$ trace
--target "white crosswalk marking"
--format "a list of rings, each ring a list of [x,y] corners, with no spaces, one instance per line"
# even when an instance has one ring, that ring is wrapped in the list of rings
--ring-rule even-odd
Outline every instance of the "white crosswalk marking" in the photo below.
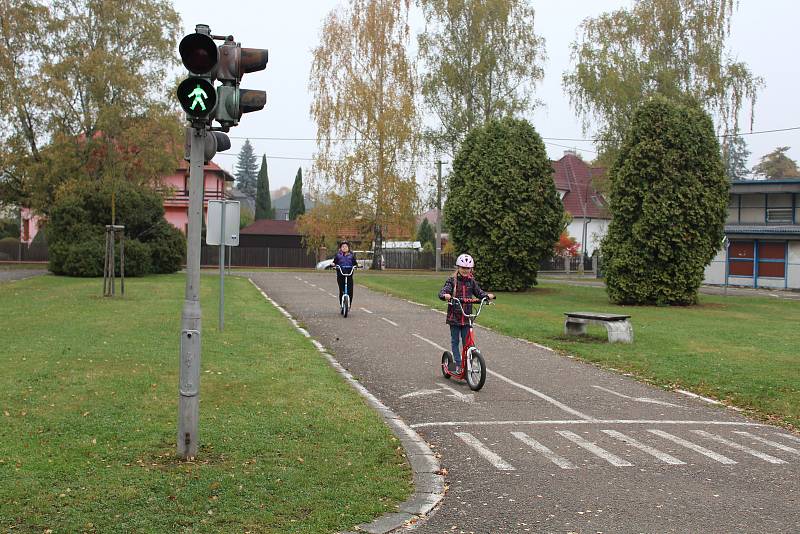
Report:
[[[630,445],[631,446],[649,454],[670,465],[685,465],[685,462],[638,441],[615,430],[602,430],[602,432]]]
[[[512,432],[512,435],[543,455],[551,461],[563,469],[577,469],[577,466],[560,456],[556,454],[551,450],[537,441],[531,438],[525,432]]]
[[[607,461],[613,465],[619,467],[628,466],[632,466],[633,464],[613,454],[590,442],[578,435],[570,431],[555,431],[559,434],[584,449]]]
[[[701,430],[692,430],[692,432],[696,434],[723,444],[732,448],[746,453],[773,464],[782,464],[786,463],[785,461],[775,457],[726,439],[720,436]]]
[[[752,439],[771,446],[778,449],[795,454],[800,455],[800,450],[784,445],[780,443],[763,438],[744,431],[734,431],[734,433],[748,437]]]
[[[486,448],[481,441],[469,433],[461,432],[457,432],[454,434],[478,452],[483,457],[491,463],[495,467],[500,470],[507,471],[514,471],[515,468],[503,460],[500,456]]]
[[[678,437],[661,430],[654,429],[650,429],[649,432],[663,438],[706,456],[726,465],[732,465],[738,463],[731,459],[701,446]]]

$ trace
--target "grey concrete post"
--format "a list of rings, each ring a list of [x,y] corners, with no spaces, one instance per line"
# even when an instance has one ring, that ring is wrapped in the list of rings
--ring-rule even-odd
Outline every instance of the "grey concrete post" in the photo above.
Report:
[[[187,254],[185,298],[182,313],[182,323],[180,357],[179,400],[179,410],[177,440],[177,454],[184,459],[195,458],[198,450],[199,390],[201,354],[201,310],[199,298],[200,273],[201,232],[203,212],[204,178],[204,151],[206,132],[205,128],[192,128],[190,159],[188,229],[187,242]]]

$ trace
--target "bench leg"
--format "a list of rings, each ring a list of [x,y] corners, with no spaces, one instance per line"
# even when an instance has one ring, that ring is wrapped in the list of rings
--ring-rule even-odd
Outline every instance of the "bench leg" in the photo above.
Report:
[[[613,322],[608,322],[604,323],[608,333],[608,339],[610,343],[618,342],[625,343],[633,343],[633,332],[631,323],[628,321],[615,321]]]
[[[564,325],[564,329],[565,335],[585,335],[587,332],[587,321],[576,319],[566,319]]]

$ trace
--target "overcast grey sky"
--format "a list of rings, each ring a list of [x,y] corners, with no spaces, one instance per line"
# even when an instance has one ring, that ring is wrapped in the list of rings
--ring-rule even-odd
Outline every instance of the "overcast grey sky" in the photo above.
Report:
[[[181,15],[186,33],[194,31],[195,23],[209,24],[213,34],[232,34],[244,47],[269,48],[270,61],[265,71],[249,74],[243,78],[242,87],[267,90],[267,104],[265,110],[244,115],[238,127],[231,130],[232,148],[224,155],[218,154],[213,161],[233,173],[237,153],[246,137],[250,139],[258,156],[267,154],[271,189],[292,185],[298,166],[307,175],[315,149],[315,141],[283,141],[258,138],[315,138],[316,128],[309,115],[311,96],[307,88],[313,48],[317,45],[323,20],[327,13],[346,0],[230,0],[224,3],[210,0],[174,0],[175,8]],[[795,0],[742,0],[733,20],[730,49],[734,56],[746,62],[754,73],[763,77],[767,83],[756,105],[754,131],[800,126],[800,107],[797,102],[800,77],[797,60],[800,46],[795,34],[800,16],[800,3]],[[536,11],[535,31],[546,39],[545,79],[537,87],[535,96],[546,104],[527,116],[543,137],[585,138],[577,117],[561,87],[561,74],[570,67],[569,48],[582,19],[633,4],[630,0],[530,0]],[[779,146],[790,146],[789,156],[800,161],[800,130],[787,132],[752,135],[745,138],[751,151],[751,166],[764,154]],[[592,144],[553,140],[547,146],[550,157],[557,160],[563,153],[565,145],[582,150],[587,160],[594,156]],[[423,21],[415,11],[410,20],[412,31],[423,30]],[[220,13],[219,6],[229,7],[227,13]],[[742,120],[746,125],[749,116],[743,113]],[[434,173],[431,163],[425,172]]]

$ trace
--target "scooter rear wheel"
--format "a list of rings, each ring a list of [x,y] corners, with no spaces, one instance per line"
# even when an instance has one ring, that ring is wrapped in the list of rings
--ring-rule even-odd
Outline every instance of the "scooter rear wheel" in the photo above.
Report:
[[[484,385],[486,378],[486,370],[485,361],[479,350],[476,349],[471,351],[471,353],[468,357],[470,360],[470,366],[466,377],[468,385],[472,391],[479,391]]]
[[[442,374],[446,379],[450,379],[451,376],[449,370],[451,367],[452,356],[449,351],[445,351],[442,355],[441,364],[441,370]]]

